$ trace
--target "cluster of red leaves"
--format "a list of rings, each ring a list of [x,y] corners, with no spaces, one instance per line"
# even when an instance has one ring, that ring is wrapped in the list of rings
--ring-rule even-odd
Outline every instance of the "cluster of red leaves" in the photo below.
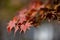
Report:
[[[22,31],[25,32],[27,32],[25,31],[30,29],[30,27],[34,26],[38,26],[41,22],[42,21],[45,19],[48,19],[49,23],[51,19],[56,20],[57,20],[58,17],[55,11],[55,9],[51,9],[50,6],[51,5],[46,5],[41,2],[37,1],[36,1],[32,3],[27,7],[29,8],[25,8],[21,10],[17,13],[20,13],[16,16],[9,22],[7,28],[9,33],[12,29],[13,27],[15,30],[14,32],[15,34],[17,30],[20,30],[21,33]],[[57,10],[58,10],[58,9],[57,8]]]
[[[21,33],[22,31],[25,32],[26,32],[27,29],[31,29],[29,28],[32,27],[32,23],[33,21],[32,20],[35,16],[36,15],[38,10],[43,7],[44,7],[43,4],[40,8],[41,3],[37,2],[34,3],[30,5],[29,6],[27,10],[27,8],[23,9],[20,11],[19,10],[19,14],[13,18],[14,19],[9,22],[7,28],[9,33],[12,29],[13,28],[15,28],[15,33],[19,28]],[[30,20],[31,20],[31,21],[30,22]]]

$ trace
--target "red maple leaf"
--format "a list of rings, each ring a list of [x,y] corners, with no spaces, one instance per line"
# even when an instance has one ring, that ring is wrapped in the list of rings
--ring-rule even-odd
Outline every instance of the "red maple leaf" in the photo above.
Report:
[[[32,27],[31,22],[26,22],[25,26],[23,23],[20,28],[21,28],[21,31],[20,32],[24,31],[25,33],[27,29],[30,29],[31,25]]]

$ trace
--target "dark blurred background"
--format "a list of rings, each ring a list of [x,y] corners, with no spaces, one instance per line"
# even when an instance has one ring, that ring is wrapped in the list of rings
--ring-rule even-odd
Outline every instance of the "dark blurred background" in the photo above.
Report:
[[[14,28],[13,31],[10,32],[10,33],[7,32],[7,28],[6,27],[7,27],[7,24],[16,14],[18,10],[22,9],[24,6],[27,6],[29,4],[29,2],[31,2],[31,0],[0,0],[0,40],[60,40],[60,24],[58,24],[56,22],[55,23],[52,22],[51,23],[49,23],[45,21],[45,22],[42,23],[42,25],[40,25],[40,27],[38,27],[37,29],[36,28],[32,28],[27,32],[25,34],[21,34],[18,30],[15,36],[14,36]],[[42,2],[45,2],[49,0],[41,0]],[[53,4],[53,2],[54,0],[50,0],[51,4]],[[48,36],[46,37],[46,35],[45,34],[46,32],[45,31],[47,31]],[[41,34],[41,32],[44,32]],[[39,30],[40,29],[40,31]],[[43,33],[45,33],[43,34]],[[44,36],[45,35],[45,37]],[[40,36],[42,36],[40,37]],[[44,26],[43,26],[44,25]],[[37,31],[38,30],[38,31]],[[48,30],[48,31],[47,30]],[[36,36],[36,37],[35,36]],[[45,37],[46,37],[46,38]],[[40,39],[39,38],[40,38]]]

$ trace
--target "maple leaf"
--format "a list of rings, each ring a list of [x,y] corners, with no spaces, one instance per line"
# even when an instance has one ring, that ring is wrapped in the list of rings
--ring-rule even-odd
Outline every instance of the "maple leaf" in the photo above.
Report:
[[[17,17],[16,16],[13,18],[14,19],[9,22],[7,27],[8,31],[9,33],[14,26],[15,28],[15,24],[17,21]]]
[[[22,23],[25,21],[26,21],[26,17],[25,14],[21,14],[23,13],[19,14],[20,15],[19,20],[20,18],[19,22]]]
[[[19,20],[20,18],[19,22],[22,23],[25,21],[26,21],[26,16],[25,12],[28,10],[25,9],[19,12]]]
[[[10,21],[8,24],[7,28],[8,30],[9,33],[14,26],[15,26],[15,22],[14,21]]]
[[[23,30],[24,34],[28,28],[29,30],[32,25],[31,26],[31,22],[26,22],[25,26],[23,23],[20,28],[21,28],[21,32],[20,30],[21,33]]]

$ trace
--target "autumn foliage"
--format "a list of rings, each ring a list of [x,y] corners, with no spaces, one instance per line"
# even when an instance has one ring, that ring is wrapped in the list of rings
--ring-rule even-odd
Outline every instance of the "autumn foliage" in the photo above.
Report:
[[[12,30],[13,27],[15,29],[14,33],[16,33],[17,30],[20,30],[21,33],[23,31],[23,32],[26,32],[26,30],[29,30],[31,26],[32,27],[32,26],[36,27],[41,24],[40,23],[45,20],[48,20],[49,23],[52,19],[54,22],[56,20],[60,21],[60,19],[59,19],[60,17],[59,18],[60,14],[59,14],[60,12],[57,12],[60,11],[58,8],[59,7],[60,8],[60,5],[58,4],[57,5],[54,5],[54,7],[52,9],[51,4],[48,3],[48,4],[45,4],[39,1],[35,1],[29,4],[29,6],[27,8],[24,8],[18,12],[19,14],[14,17],[13,18],[12,20],[10,20],[10,22],[8,23],[7,29],[8,29],[8,32],[10,32]],[[58,11],[57,10],[58,10]],[[58,16],[59,15],[59,16]]]

